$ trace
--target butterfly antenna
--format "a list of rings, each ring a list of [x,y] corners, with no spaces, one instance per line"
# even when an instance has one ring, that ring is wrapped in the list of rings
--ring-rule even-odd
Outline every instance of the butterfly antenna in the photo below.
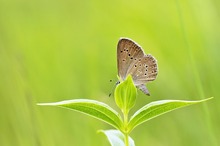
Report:
[[[112,88],[110,94],[109,92],[109,97],[112,95],[113,91],[115,88],[120,82],[118,80]],[[112,80],[109,81],[112,82]]]

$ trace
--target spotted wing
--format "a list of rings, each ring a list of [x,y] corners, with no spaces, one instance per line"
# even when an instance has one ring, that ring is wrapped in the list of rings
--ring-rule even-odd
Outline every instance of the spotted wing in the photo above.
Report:
[[[156,60],[153,56],[149,55],[144,55],[144,57],[140,58],[133,66],[132,65],[128,71],[132,75],[135,86],[147,83],[148,81],[152,81],[155,80],[158,73],[157,65],[157,61]]]
[[[123,38],[119,40],[118,44],[117,53],[118,73],[119,77],[124,81],[128,74],[131,74],[135,85],[139,89],[144,93],[147,95],[151,95],[150,94],[148,90],[145,85],[148,81],[152,81],[155,80],[158,72],[157,63],[156,59],[152,56],[150,55],[146,55],[140,46],[130,39]]]
[[[130,74],[132,75],[130,71],[132,67],[137,61],[143,57],[144,57],[144,52],[140,46],[133,41],[129,39],[125,38],[123,38],[119,40],[117,48],[117,59],[118,75],[122,80],[126,80],[125,79],[129,73]]]

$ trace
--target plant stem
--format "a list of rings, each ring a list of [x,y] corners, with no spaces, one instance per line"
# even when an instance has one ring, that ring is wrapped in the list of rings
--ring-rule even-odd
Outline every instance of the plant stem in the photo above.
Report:
[[[125,146],[129,146],[128,133],[123,134],[125,135]]]
[[[129,137],[127,129],[128,121],[128,112],[124,112],[123,115],[124,113],[124,131],[125,129],[124,133],[125,139],[124,138],[125,146],[129,146],[129,141],[128,137]]]

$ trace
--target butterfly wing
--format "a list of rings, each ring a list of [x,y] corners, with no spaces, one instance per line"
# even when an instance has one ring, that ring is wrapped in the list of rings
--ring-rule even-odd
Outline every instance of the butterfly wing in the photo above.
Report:
[[[131,73],[134,81],[134,84],[137,85],[145,84],[146,82],[155,80],[158,72],[157,71],[157,62],[155,58],[153,56],[149,55],[144,55],[144,57],[143,57],[136,62],[131,68],[129,72],[130,72],[130,75]]]
[[[144,84],[140,84],[142,85],[135,86],[145,94],[149,96],[150,96],[150,94],[148,90]]]
[[[134,64],[131,68],[129,72],[132,74],[133,79],[134,83],[138,89],[140,89],[144,94],[149,95],[151,94],[149,92],[145,85],[148,81],[152,81],[156,79],[157,73],[157,63],[153,56],[149,55],[145,55],[143,58],[139,59],[139,61]]]
[[[152,56],[150,55],[146,55],[141,47],[133,41],[129,39],[125,38],[123,38],[119,40],[117,50],[117,58],[118,72],[118,76],[124,81],[128,74],[132,76],[134,83],[138,89],[139,89],[147,95],[150,95],[148,90],[145,85],[148,81],[152,81],[155,80],[158,72],[156,59]]]
[[[138,61],[138,59],[142,58],[144,55],[144,53],[140,46],[136,44],[136,43],[131,40],[126,38],[123,38],[119,40],[117,47],[117,58],[118,76],[121,78],[119,79],[125,80],[125,79],[130,72],[129,71],[134,64]]]

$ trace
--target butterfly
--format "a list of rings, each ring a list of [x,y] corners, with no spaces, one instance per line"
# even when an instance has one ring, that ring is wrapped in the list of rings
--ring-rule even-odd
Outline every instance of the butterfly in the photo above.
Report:
[[[147,82],[155,80],[157,76],[158,72],[157,61],[153,56],[149,54],[145,54],[143,49],[137,43],[130,39],[126,38],[121,38],[118,43],[117,48],[117,61],[118,75],[121,80],[124,81],[129,74],[131,75],[135,86],[142,91],[145,95],[150,95],[149,91],[145,85]]]

